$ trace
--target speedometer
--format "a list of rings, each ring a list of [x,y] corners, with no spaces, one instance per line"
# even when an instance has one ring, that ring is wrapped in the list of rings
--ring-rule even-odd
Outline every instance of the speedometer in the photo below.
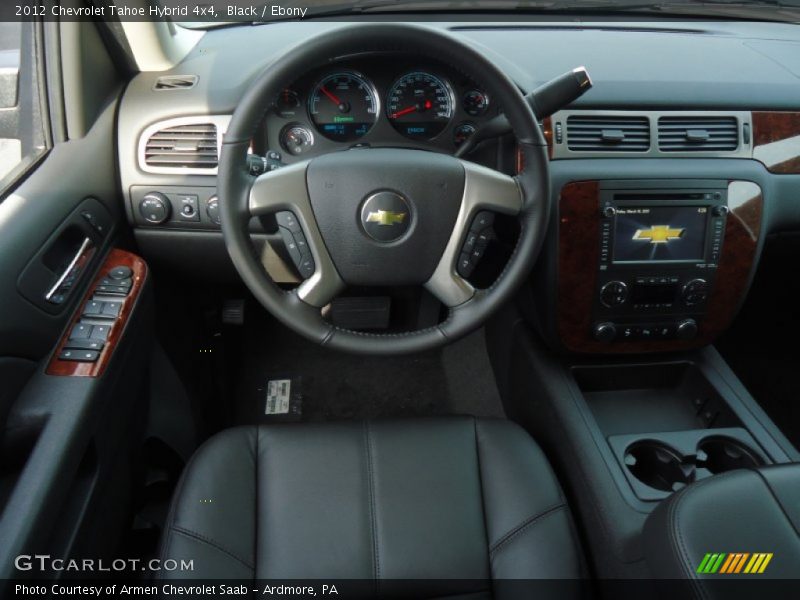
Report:
[[[334,141],[343,142],[356,140],[366,134],[375,123],[379,109],[379,101],[374,86],[360,74],[350,71],[344,71],[331,74],[325,77],[316,84],[309,98],[309,112],[312,120],[320,134]]]
[[[419,139],[432,139],[443,131],[453,116],[454,98],[450,85],[444,80],[429,73],[418,71],[405,74],[396,81],[389,91],[386,109],[388,118],[397,131],[410,138]]]

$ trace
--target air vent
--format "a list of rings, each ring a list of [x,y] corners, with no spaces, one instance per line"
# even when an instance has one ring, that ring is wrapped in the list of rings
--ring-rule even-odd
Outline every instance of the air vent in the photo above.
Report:
[[[650,144],[650,126],[648,117],[629,116],[606,116],[600,115],[584,116],[572,115],[567,120],[567,142],[569,151],[584,152],[645,152],[649,150]]]
[[[217,126],[212,123],[198,123],[170,127],[159,130],[152,134],[147,140],[144,152],[144,161],[147,166],[156,167],[206,169],[215,169],[218,164],[218,143]]]
[[[175,75],[171,76],[163,76],[158,78],[153,88],[158,91],[170,90],[189,89],[194,87],[198,81],[198,77],[195,75]]]
[[[712,116],[685,117],[677,116],[666,116],[658,119],[658,147],[663,152],[715,152],[736,151],[739,145],[738,124],[736,117]]]

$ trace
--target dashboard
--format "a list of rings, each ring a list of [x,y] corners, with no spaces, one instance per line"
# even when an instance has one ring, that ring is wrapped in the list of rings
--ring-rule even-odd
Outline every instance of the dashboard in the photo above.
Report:
[[[285,87],[268,112],[253,149],[263,155],[268,151],[279,152],[286,164],[357,145],[372,146],[414,147],[452,153],[485,122],[499,113],[496,103],[479,83],[445,65],[424,57],[389,54],[379,54],[339,61],[302,75]]]
[[[550,147],[551,223],[532,283],[531,308],[545,338],[558,348],[585,353],[677,350],[708,343],[728,327],[748,290],[768,234],[800,230],[800,39],[797,26],[767,23],[650,21],[516,24],[486,20],[481,23],[430,23],[479,48],[526,93],[563,72],[585,64],[595,87],[567,108],[542,121]],[[220,231],[216,193],[216,165],[226,128],[240,98],[261,70],[298,40],[347,25],[334,22],[289,22],[260,27],[238,27],[208,32],[183,62],[167,73],[142,73],[129,84],[119,111],[119,167],[127,214],[141,251],[150,263],[209,280],[234,279]],[[430,56],[377,52],[333,58],[290,81],[268,107],[252,141],[252,152],[276,168],[352,147],[405,147],[454,154],[474,130],[503,111],[473,73],[464,74]],[[513,135],[483,142],[464,158],[513,175],[519,167]],[[282,244],[275,221],[261,218],[250,223],[267,269],[278,281],[297,281],[296,274],[267,250]],[[165,76],[187,82],[182,88],[159,85]]]

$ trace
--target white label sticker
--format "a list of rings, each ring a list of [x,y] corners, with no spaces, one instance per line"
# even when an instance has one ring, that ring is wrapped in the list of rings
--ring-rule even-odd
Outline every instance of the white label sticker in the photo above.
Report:
[[[291,380],[287,379],[281,380],[271,380],[268,382],[266,398],[265,415],[283,414],[287,414],[289,411],[291,392]]]

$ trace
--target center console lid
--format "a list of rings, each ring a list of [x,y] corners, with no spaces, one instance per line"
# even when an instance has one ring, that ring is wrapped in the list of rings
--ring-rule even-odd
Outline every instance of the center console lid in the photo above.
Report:
[[[660,580],[683,580],[680,597],[710,599],[731,597],[732,586],[745,584],[752,593],[753,581],[770,582],[771,597],[781,597],[782,591],[798,590],[798,575],[800,567],[800,464],[789,464],[754,469],[740,469],[712,477],[689,486],[665,500],[649,516],[644,529],[645,554],[653,576]],[[775,579],[792,581],[777,585]]]

